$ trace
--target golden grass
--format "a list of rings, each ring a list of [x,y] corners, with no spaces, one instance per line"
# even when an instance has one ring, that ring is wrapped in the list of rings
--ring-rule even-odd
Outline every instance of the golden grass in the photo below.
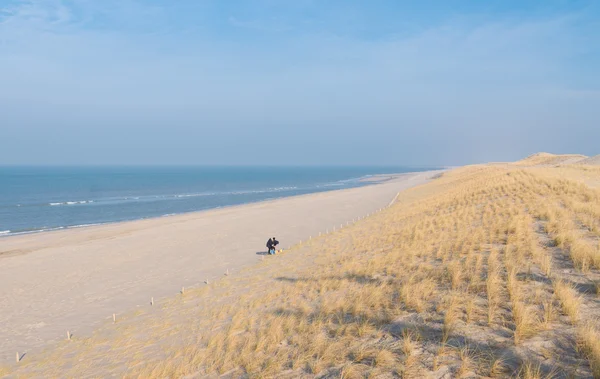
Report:
[[[473,321],[477,316],[477,308],[476,301],[475,297],[470,296],[472,297],[469,297],[466,303],[465,310],[465,322],[468,324]]]
[[[548,234],[582,272],[599,267],[588,235],[593,229],[581,230],[582,215],[595,215],[598,191],[554,173],[554,168],[535,169],[506,166],[466,166],[449,172],[430,184],[403,192],[393,207],[366,220],[306,244],[301,252],[293,249],[260,264],[261,272],[234,283],[228,282],[227,306],[211,306],[209,299],[190,313],[188,324],[177,324],[178,349],[165,349],[159,361],[137,365],[144,357],[127,360],[131,368],[121,376],[152,378],[192,375],[205,376],[228,373],[234,377],[275,377],[282,372],[291,372],[290,376],[374,377],[391,372],[410,377],[426,376],[426,371],[448,364],[457,375],[519,376],[529,378],[545,377],[538,365],[528,362],[513,370],[502,358],[489,358],[494,352],[476,352],[469,344],[480,336],[498,335],[498,328],[513,328],[513,336],[502,341],[502,345],[521,345],[542,331],[552,334],[553,328],[564,328],[549,295],[552,291],[572,324],[580,322],[582,298],[573,287],[557,279],[551,249],[540,242]],[[589,357],[597,357],[592,343],[580,338],[580,349]],[[209,297],[206,293],[199,295],[186,289],[186,299]],[[237,296],[234,289],[243,290],[245,286],[258,289]],[[570,175],[579,175],[576,168],[560,168]],[[157,341],[165,331],[157,328]],[[452,348],[459,341],[465,341],[463,346]],[[586,224],[593,224],[592,218],[585,218]]]
[[[578,295],[577,291],[573,286],[562,281],[555,281],[554,284],[554,292],[561,304],[563,312],[569,317],[571,323],[576,324],[579,318],[579,314],[582,301],[582,297]]]
[[[506,364],[506,360],[502,357],[491,356],[489,365],[488,376],[494,378],[499,377],[506,373],[508,370],[508,368]]]
[[[542,303],[542,307],[543,313],[541,323],[545,329],[548,329],[555,320],[556,315],[556,311],[553,300],[549,299],[550,300],[545,301]]]
[[[594,378],[600,378],[600,332],[598,320],[594,320],[597,322],[591,322],[578,328],[578,336],[577,334],[579,348],[587,358],[589,362]]]
[[[543,371],[541,363],[528,360],[522,364],[519,372],[517,376],[523,379],[551,379],[556,377],[556,373],[554,371],[548,372]]]
[[[466,345],[459,350],[460,365],[457,371],[457,375],[460,377],[463,377],[468,374],[474,370],[476,365],[477,355],[476,351],[470,347],[471,346]]]
[[[456,324],[459,318],[458,311],[458,299],[453,296],[450,300],[450,302],[445,312],[443,321],[441,343],[444,344],[447,342],[451,334],[455,329]]]
[[[513,304],[512,311],[515,325],[514,336],[515,344],[519,344],[526,338],[533,335],[538,331],[540,324],[540,320],[536,316],[531,307],[527,306],[524,302],[518,301]]]

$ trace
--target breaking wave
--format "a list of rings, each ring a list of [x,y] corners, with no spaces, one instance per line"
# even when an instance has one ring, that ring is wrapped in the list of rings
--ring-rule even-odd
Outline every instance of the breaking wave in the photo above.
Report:
[[[53,206],[70,205],[85,204],[89,204],[95,202],[92,200],[87,200],[83,201],[75,201],[57,202],[53,202],[48,204],[48,205]]]

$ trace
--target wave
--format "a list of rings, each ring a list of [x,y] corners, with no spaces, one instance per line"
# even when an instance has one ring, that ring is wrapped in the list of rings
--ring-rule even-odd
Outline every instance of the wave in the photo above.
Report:
[[[272,193],[281,193],[297,191],[302,192],[318,192],[324,189],[329,189],[349,187],[360,184],[363,179],[372,175],[367,175],[362,177],[353,178],[326,183],[315,183],[304,186],[284,186],[256,189],[245,189],[225,191],[215,191],[183,193],[148,195],[135,195],[98,198],[91,200],[79,200],[57,201],[46,203],[14,204],[7,207],[38,207],[42,206],[61,207],[93,205],[99,206],[104,205],[124,204],[142,202],[150,202],[174,200],[183,200],[198,197],[237,196],[267,194]]]
[[[352,184],[360,183],[364,179],[369,177],[369,175],[365,176],[359,177],[354,178],[346,179],[328,183],[322,184],[315,186],[318,188],[339,187],[346,186]]]
[[[5,231],[0,231],[0,236],[10,236],[30,234],[42,232],[55,231],[66,229],[75,229],[103,225],[108,224],[105,222],[103,223],[93,223],[74,225],[69,226],[49,227],[45,226],[40,228],[27,229],[12,231],[9,230]]]
[[[68,205],[87,204],[94,203],[94,201],[92,200],[86,200],[82,201],[72,201],[60,202],[56,202],[48,203],[49,206],[55,206]]]
[[[91,226],[95,226],[107,224],[105,223],[90,223],[88,224],[84,224],[69,226],[65,227],[68,229],[77,228],[82,228]]]
[[[189,193],[177,194],[155,195],[139,196],[117,197],[92,200],[75,201],[52,202],[45,205],[54,206],[59,206],[82,205],[97,203],[125,203],[141,201],[155,201],[175,199],[183,199],[196,197],[219,196],[242,195],[266,193],[291,191],[299,189],[295,186],[284,186],[254,190],[236,190],[232,191],[210,192]]]
[[[29,234],[41,232],[52,231],[61,230],[67,228],[65,227],[44,227],[40,228],[22,230],[12,231],[6,234],[3,234],[3,236],[11,236]]]

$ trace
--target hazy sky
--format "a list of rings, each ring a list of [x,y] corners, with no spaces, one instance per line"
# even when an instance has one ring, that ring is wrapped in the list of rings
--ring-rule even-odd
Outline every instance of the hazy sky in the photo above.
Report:
[[[537,151],[576,152],[591,155],[600,153],[600,1],[546,0],[427,1],[195,0],[0,0],[0,164],[361,164],[452,165],[495,160],[513,160]]]

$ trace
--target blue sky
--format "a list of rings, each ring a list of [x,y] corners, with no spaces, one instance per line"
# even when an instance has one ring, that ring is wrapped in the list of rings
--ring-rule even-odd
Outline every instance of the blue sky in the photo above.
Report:
[[[592,155],[600,152],[600,1],[398,1],[323,1],[111,0],[0,0],[0,164],[361,164],[454,165],[485,161],[514,160],[537,151],[574,152]]]

